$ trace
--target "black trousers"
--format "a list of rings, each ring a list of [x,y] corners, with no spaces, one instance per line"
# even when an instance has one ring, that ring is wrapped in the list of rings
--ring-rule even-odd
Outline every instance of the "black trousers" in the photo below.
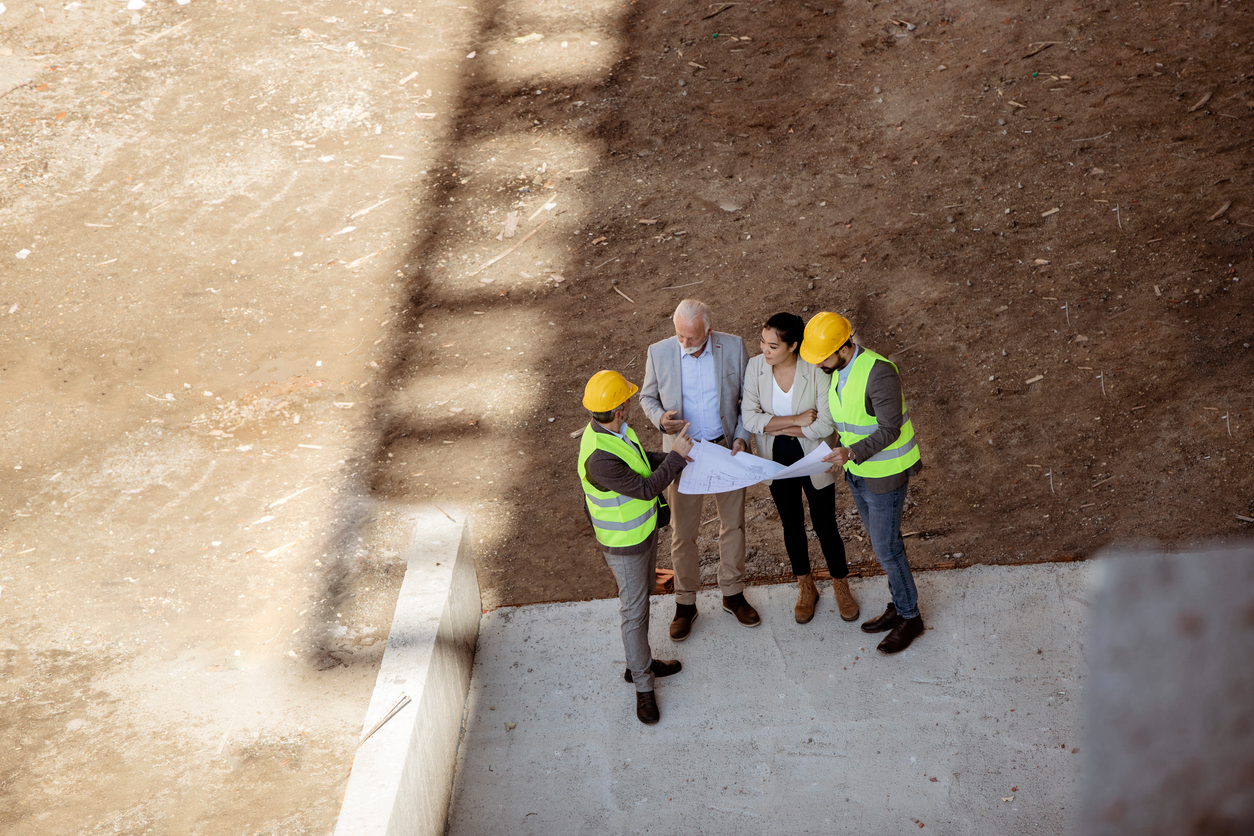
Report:
[[[811,521],[820,545],[829,572],[834,579],[845,578],[848,573],[844,544],[839,532],[835,516],[835,483],[820,490],[814,487],[811,477],[805,476],[774,481],[769,487],[783,527],[785,547],[795,576],[810,574],[811,568],[802,499],[803,493],[809,505]],[[773,460],[781,464],[791,465],[803,457],[799,440],[788,436],[776,436],[773,443]]]

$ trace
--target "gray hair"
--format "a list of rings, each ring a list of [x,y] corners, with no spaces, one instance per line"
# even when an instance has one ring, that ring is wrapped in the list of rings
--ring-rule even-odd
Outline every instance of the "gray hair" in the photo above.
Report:
[[[673,322],[683,321],[692,323],[700,319],[707,333],[712,327],[712,313],[710,307],[705,303],[695,299],[685,299],[678,304],[673,316]]]

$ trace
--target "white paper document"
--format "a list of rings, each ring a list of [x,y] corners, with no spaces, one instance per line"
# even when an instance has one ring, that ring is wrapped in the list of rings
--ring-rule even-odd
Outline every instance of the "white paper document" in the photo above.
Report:
[[[717,444],[703,441],[695,443],[690,457],[694,460],[687,464],[680,476],[679,492],[685,494],[711,494],[737,490],[768,480],[814,475],[829,470],[831,465],[820,460],[833,451],[825,442],[820,442],[819,447],[794,464],[787,466],[743,452],[733,456],[730,450]]]

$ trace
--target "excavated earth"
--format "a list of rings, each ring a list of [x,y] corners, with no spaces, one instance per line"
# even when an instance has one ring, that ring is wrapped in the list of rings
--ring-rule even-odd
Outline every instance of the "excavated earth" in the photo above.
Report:
[[[1156,4],[1037,0],[676,4],[663,0],[493,0],[384,5],[362,0],[77,0],[44,5],[12,0],[0,7],[0,658],[0,830],[10,834],[325,833],[332,827],[403,573],[402,505],[429,502],[470,522],[486,608],[615,594],[582,512],[574,464],[584,381],[602,367],[641,381],[647,344],[671,335],[670,311],[686,295],[711,303],[718,328],[756,345],[761,323],[774,312],[843,311],[863,342],[898,362],[925,459],[904,520],[911,561],[921,569],[1082,559],[1113,543],[1185,544],[1248,537],[1254,512],[1250,441],[1254,387],[1254,12],[1244,0]],[[748,494],[749,570],[757,583],[789,577],[770,495],[754,487]],[[840,491],[838,511],[855,573],[877,571],[852,505]],[[701,541],[711,581],[716,530]]]

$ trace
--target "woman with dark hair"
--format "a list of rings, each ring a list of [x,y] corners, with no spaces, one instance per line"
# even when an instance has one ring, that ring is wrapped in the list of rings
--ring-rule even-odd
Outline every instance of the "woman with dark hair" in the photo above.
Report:
[[[817,399],[826,396],[830,378],[797,354],[804,334],[804,320],[792,313],[777,313],[767,321],[761,332],[761,354],[750,359],[746,370],[742,404],[742,418],[745,428],[754,434],[759,456],[789,466],[818,447],[834,430],[834,426],[818,416]],[[834,476],[827,472],[808,477],[799,477],[767,482],[784,530],[784,543],[800,591],[794,614],[798,624],[812,620],[818,596],[810,564],[802,498],[803,492],[808,502],[811,520],[833,582],[833,589],[842,620],[857,620],[860,610],[850,591],[844,545],[836,524]]]

